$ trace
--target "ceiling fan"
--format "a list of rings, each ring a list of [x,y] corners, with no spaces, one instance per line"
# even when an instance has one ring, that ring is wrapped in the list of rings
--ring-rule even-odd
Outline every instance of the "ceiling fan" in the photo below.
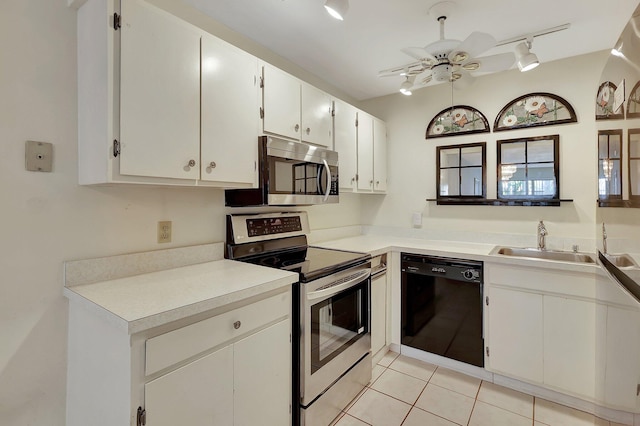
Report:
[[[452,1],[445,1],[434,4],[429,10],[429,15],[435,17],[440,25],[440,39],[423,47],[409,47],[401,50],[417,61],[411,63],[383,70],[378,73],[379,77],[394,76],[404,76],[406,80],[402,85],[401,92],[407,91],[409,95],[411,89],[447,82],[454,82],[461,79],[470,82],[473,78],[473,73],[489,73],[509,69],[515,62],[516,58],[513,53],[505,53],[482,57],[477,56],[496,46],[497,42],[495,38],[489,34],[480,32],[473,32],[463,41],[445,39],[444,34],[445,21],[455,5]]]

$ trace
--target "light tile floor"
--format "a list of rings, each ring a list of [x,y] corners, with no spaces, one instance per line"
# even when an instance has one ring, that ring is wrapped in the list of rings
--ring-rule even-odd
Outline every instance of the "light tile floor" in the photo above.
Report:
[[[568,407],[522,393],[450,370],[394,353],[390,352],[374,367],[372,381],[331,425],[338,426],[360,426],[364,425],[383,426],[560,426],[623,426]]]

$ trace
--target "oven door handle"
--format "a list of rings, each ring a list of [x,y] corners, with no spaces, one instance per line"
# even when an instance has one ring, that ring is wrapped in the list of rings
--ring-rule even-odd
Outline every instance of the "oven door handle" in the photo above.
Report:
[[[345,281],[339,280],[320,290],[312,291],[307,294],[307,300],[311,301],[323,298],[325,299],[353,286],[354,283],[357,283],[369,277],[370,275],[370,270],[368,269],[360,273]]]
[[[326,159],[323,159],[324,166],[326,171],[327,179],[327,184],[325,196],[324,195],[323,203],[327,201],[331,191],[331,188],[332,178],[330,169]]]

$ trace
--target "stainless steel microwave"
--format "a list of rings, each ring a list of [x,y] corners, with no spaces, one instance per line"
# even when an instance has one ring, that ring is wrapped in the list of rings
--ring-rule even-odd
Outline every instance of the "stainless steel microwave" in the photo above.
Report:
[[[234,189],[225,191],[225,205],[231,207],[271,205],[276,206],[307,205],[335,203],[339,202],[338,159],[338,152],[319,147],[302,143],[290,141],[269,136],[261,136],[258,141],[259,159],[259,187],[250,189]]]

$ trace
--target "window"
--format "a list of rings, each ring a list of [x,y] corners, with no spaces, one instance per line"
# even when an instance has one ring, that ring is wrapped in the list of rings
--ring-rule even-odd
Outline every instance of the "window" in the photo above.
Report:
[[[603,130],[598,132],[598,196],[599,200],[622,199],[622,130]]]
[[[486,143],[480,143],[437,147],[437,198],[486,198]]]
[[[521,200],[526,199],[559,199],[559,135],[537,137],[497,141],[498,185],[497,195],[499,199]]]
[[[640,200],[640,129],[630,129],[628,133],[628,144],[629,172],[630,194],[630,200]]]

